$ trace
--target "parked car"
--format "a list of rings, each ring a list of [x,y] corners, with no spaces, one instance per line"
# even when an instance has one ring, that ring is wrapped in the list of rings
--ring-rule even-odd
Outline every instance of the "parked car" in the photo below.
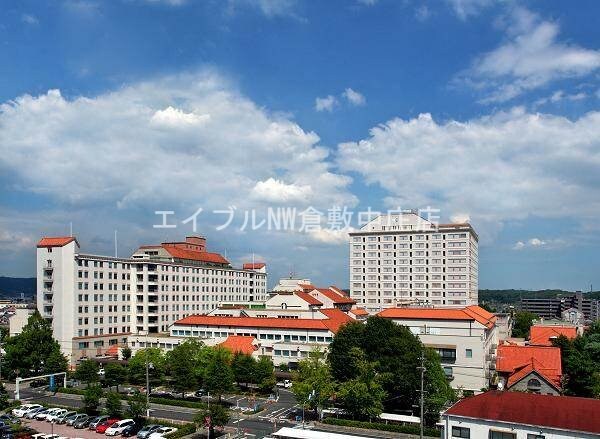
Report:
[[[178,429],[174,427],[171,427],[163,426],[158,429],[150,434],[147,439],[163,439],[169,434],[176,432]]]
[[[39,409],[29,410],[25,416],[28,419],[37,419],[38,415],[44,415],[44,418],[48,413],[52,413],[50,408],[42,407],[44,408]]]
[[[198,389],[194,394],[195,397],[200,398],[206,394],[204,393],[206,393],[204,389]]]
[[[130,426],[125,427],[121,434],[122,437],[129,437],[136,436],[139,431],[140,431],[141,427],[141,426],[135,423],[132,425],[128,425]]]
[[[150,424],[145,426],[137,433],[137,438],[140,439],[147,439],[150,435],[151,434],[159,428],[162,426],[154,424]]]
[[[108,428],[109,428],[116,423],[120,421],[120,419],[114,418],[110,418],[105,421],[97,426],[95,431],[98,433],[104,434]]]
[[[58,424],[63,424],[68,421],[67,420],[68,418],[77,414],[78,413],[74,411],[70,411],[70,412],[65,410],[64,413],[62,413],[57,416],[55,415],[52,420]]]
[[[60,417],[70,412],[66,409],[57,409],[51,413],[47,415],[46,415],[44,419],[49,422],[57,422]]]
[[[77,429],[83,429],[88,427],[90,423],[95,417],[86,415],[85,417],[73,423],[73,427]]]
[[[64,423],[69,426],[74,426],[75,423],[80,420],[88,418],[89,417],[85,414],[80,413],[76,413],[74,414],[64,418]]]
[[[90,421],[89,424],[88,428],[91,430],[95,430],[97,426],[109,419],[109,417],[107,416],[97,416]]]
[[[106,430],[105,434],[108,436],[115,436],[121,434],[124,429],[129,426],[135,425],[135,421],[132,419],[126,419],[118,422],[117,422],[107,429]]]
[[[20,423],[20,420],[14,416],[13,416],[9,414],[3,414],[1,415],[0,416],[0,422],[4,422],[3,423],[8,425],[11,424],[16,424]]]
[[[19,417],[19,418],[24,416],[28,411],[33,409],[42,407],[41,405],[37,404],[24,404],[19,407],[12,410],[13,417],[14,416]]]

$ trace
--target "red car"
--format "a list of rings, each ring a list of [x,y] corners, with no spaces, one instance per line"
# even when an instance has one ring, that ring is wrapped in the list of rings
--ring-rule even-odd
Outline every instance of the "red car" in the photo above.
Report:
[[[109,427],[110,427],[117,422],[121,420],[117,418],[111,418],[100,424],[96,427],[95,431],[98,433],[104,434]]]

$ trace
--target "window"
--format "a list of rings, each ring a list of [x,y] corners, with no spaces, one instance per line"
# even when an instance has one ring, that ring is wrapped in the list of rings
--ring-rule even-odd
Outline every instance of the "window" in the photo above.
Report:
[[[527,433],[527,439],[545,439],[545,437],[544,435],[534,434],[529,433],[528,435]]]
[[[496,431],[492,431],[490,430],[488,438],[491,439],[516,439],[516,434],[514,433],[502,432]]]
[[[534,378],[532,378],[528,380],[527,385],[527,389],[530,391],[539,391],[541,388],[541,383],[538,379]]]
[[[453,426],[452,429],[452,438],[463,438],[470,439],[470,429],[465,427],[461,427]]]
[[[465,354],[467,359],[468,358],[472,358],[472,349],[466,349]]]

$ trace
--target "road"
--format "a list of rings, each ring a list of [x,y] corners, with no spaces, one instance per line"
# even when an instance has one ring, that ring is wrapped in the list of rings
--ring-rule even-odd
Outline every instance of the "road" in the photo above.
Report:
[[[263,438],[283,426],[291,426],[297,423],[289,421],[284,421],[293,411],[300,409],[292,392],[285,389],[280,389],[278,400],[264,403],[266,408],[257,414],[253,415],[240,415],[238,411],[233,411],[228,427],[249,437]],[[60,393],[52,394],[41,389],[23,388],[21,392],[21,401],[31,401],[54,405],[81,408],[83,404],[81,395],[65,394]],[[151,403],[150,408],[152,417],[178,422],[191,422],[198,411],[197,409],[182,407],[162,405]],[[250,407],[256,402],[243,395],[227,395],[222,398],[233,406]]]

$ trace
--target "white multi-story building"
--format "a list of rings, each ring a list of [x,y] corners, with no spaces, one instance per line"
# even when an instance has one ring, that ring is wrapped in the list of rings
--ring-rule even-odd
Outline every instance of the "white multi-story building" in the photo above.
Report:
[[[422,218],[412,211],[396,214],[381,215],[364,225],[359,231],[350,233],[350,297],[370,312],[376,312],[384,308],[408,304],[425,304],[462,307],[478,303],[478,237],[470,224],[436,224]]]
[[[207,252],[205,239],[201,237],[189,237],[183,242],[172,242],[140,247],[129,259],[83,254],[76,239],[72,237],[42,238],[37,247],[37,307],[42,316],[51,319],[54,336],[60,343],[63,353],[68,356],[72,364],[83,357],[100,355],[113,345],[127,343],[127,337],[133,333],[153,334],[168,331],[171,324],[191,314],[207,313],[223,305],[262,303],[266,300],[266,268],[264,264],[253,263],[251,268],[237,269],[219,254]]]
[[[450,308],[410,308],[406,307],[385,309],[377,316],[390,319],[396,323],[407,327],[413,334],[417,335],[423,344],[436,350],[440,355],[442,367],[452,387],[463,391],[478,392],[489,386],[495,367],[498,344],[498,333],[495,323],[497,318],[492,314],[477,306],[470,306],[462,309]]]
[[[540,395],[535,393],[490,391],[485,393],[460,400],[441,415],[442,439],[464,438],[469,439],[576,439],[600,438],[600,399],[563,396]]]

